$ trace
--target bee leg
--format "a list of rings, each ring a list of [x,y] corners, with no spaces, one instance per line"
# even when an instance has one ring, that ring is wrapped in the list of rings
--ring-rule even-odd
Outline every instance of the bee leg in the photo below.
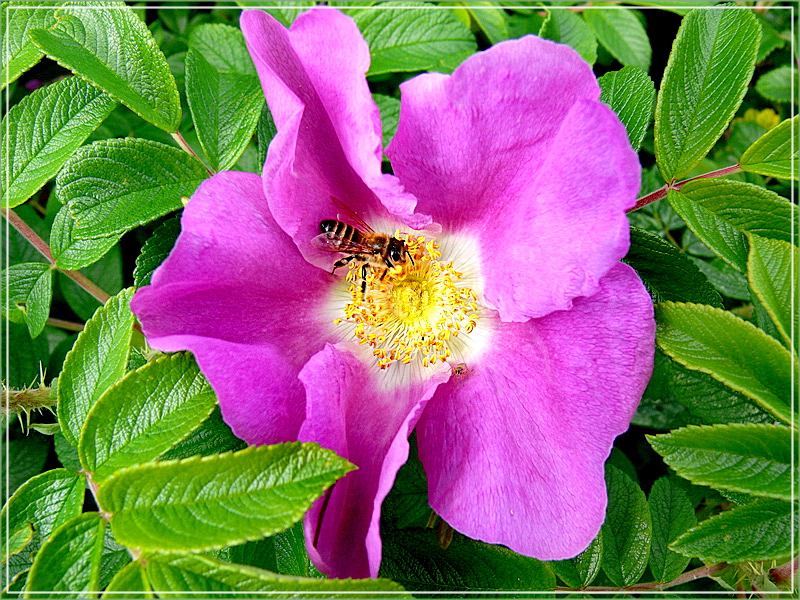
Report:
[[[384,269],[380,278],[381,281],[383,281],[383,280],[387,274],[388,273],[388,269]]]
[[[367,276],[367,263],[365,262],[362,266],[362,299],[366,299]]]
[[[349,255],[341,259],[337,260],[334,264],[332,269],[331,274],[335,274],[336,269],[346,265],[354,259],[358,255],[352,254],[354,255]]]

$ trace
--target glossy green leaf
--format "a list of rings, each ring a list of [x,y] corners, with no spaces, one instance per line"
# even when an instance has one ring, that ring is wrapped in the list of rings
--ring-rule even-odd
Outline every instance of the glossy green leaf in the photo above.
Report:
[[[429,10],[429,5],[422,2],[401,2],[389,1],[381,4],[381,10],[362,9],[351,11],[352,16],[370,48],[371,64],[367,75],[376,75],[385,73],[422,71],[429,70],[450,72],[468,56],[477,50],[475,39],[470,30],[449,10]],[[391,10],[392,7],[403,7],[399,10]]]
[[[597,58],[597,40],[592,29],[582,18],[568,10],[556,8],[550,8],[544,21],[539,32],[540,37],[567,44],[578,52],[584,60],[593,65]]]
[[[104,307],[98,310],[79,335],[72,350],[66,356],[58,387],[58,416],[64,435],[71,444],[77,448],[81,430],[87,415],[97,398],[124,374],[129,354],[129,345],[135,320],[129,305],[134,290],[128,288],[109,300]]]
[[[179,215],[168,219],[155,230],[152,235],[143,246],[140,254],[136,260],[136,266],[133,274],[135,287],[139,288],[150,284],[150,280],[154,271],[168,256],[174,246],[181,229],[181,220]]]
[[[12,2],[4,3],[0,9],[0,32],[3,32],[3,50],[0,54],[0,90],[17,79],[20,75],[38,62],[44,53],[30,41],[29,33],[32,29],[53,27],[56,21],[55,8],[62,2],[51,2],[41,1],[32,6],[27,2]]]
[[[116,102],[110,97],[81,79],[70,77],[39,89],[25,97],[6,114],[1,125],[3,149],[7,149],[7,169],[0,170],[0,193],[3,208],[12,208],[26,201],[54,176],[71,155],[114,109]]]
[[[639,67],[645,71],[649,70],[652,53],[649,40],[641,21],[637,17],[631,9],[600,9],[590,8],[584,12],[585,19],[596,35],[598,40],[621,64]]]
[[[219,23],[208,23],[192,28],[189,37],[189,47],[202,54],[205,59],[219,72],[235,72],[244,74],[257,75],[255,67],[246,46],[243,34],[240,29]]]
[[[50,312],[50,304],[52,296],[52,270],[49,264],[41,263],[23,263],[11,266],[0,273],[0,277],[7,287],[2,313],[14,322],[23,322],[27,324],[30,335],[34,338],[42,332]]]
[[[706,427],[690,426],[667,434],[649,437],[651,445],[678,474],[694,483],[720,489],[787,500],[791,499],[792,462],[791,457],[792,431],[783,425],[763,424],[731,424]]]
[[[800,303],[798,303],[796,282],[798,269],[800,265],[800,253],[797,246],[784,241],[748,234],[750,249],[747,266],[747,275],[750,286],[766,310],[787,346],[792,347],[791,331],[800,332],[800,321],[797,310]],[[800,356],[800,344],[796,336],[794,350]],[[795,282],[793,298],[793,279]]]
[[[75,223],[68,206],[63,206],[57,213],[52,226],[50,242],[51,250],[59,268],[67,270],[77,270],[93,264],[100,260],[118,241],[121,235],[116,235],[87,239],[75,238],[72,233]]]
[[[189,197],[200,183],[208,177],[208,173],[198,160],[179,149],[149,140],[133,138],[120,138],[98,141],[80,148],[66,164],[56,179],[56,193],[60,201],[67,205],[74,220],[71,233],[73,238],[101,238],[119,234],[182,207],[181,196]]]
[[[702,305],[665,302],[657,306],[656,313],[658,325],[655,339],[662,350],[678,362],[689,368],[704,372],[756,401],[759,405],[780,420],[790,422],[793,416],[790,407],[791,381],[792,371],[798,369],[790,354],[780,343],[749,323],[724,310]]]
[[[382,128],[382,142],[383,148],[386,148],[391,141],[396,132],[399,123],[400,103],[399,99],[381,94],[373,94],[373,98],[378,106],[381,118]]]
[[[669,182],[687,175],[707,154],[733,117],[746,91],[753,73],[761,29],[752,12],[745,10],[710,10],[697,9],[688,13],[680,28],[664,74],[657,102],[655,118],[655,151],[658,164],[665,181]]]
[[[468,2],[459,2],[458,5],[463,7],[469,14],[473,22],[479,27],[491,44],[495,44],[509,38],[508,17],[504,10],[494,2],[488,1],[472,1]]]
[[[105,592],[102,597],[110,599],[119,598],[131,599],[138,598],[155,598],[153,592],[141,563],[137,561],[132,561],[118,571],[105,589]]]
[[[80,514],[84,498],[85,478],[72,471],[65,469],[54,469],[35,476],[28,480],[14,493],[0,513],[0,544],[2,544],[2,560],[4,564],[9,556],[19,552],[31,541],[33,533],[31,526],[35,527],[40,539],[47,539],[53,530]]]
[[[35,340],[31,338],[26,326],[11,322],[4,318],[0,318],[0,334],[3,340],[8,340],[9,347],[15,350],[3,356],[6,361],[6,368],[3,372],[8,385],[19,388],[27,386],[38,380],[40,373],[40,363],[47,364],[49,353],[48,341],[45,336],[38,336]]]
[[[210,455],[223,452],[242,450],[248,445],[233,433],[230,427],[223,420],[219,409],[215,409],[205,421],[186,438],[177,444],[160,458],[165,459],[173,459],[186,458],[197,455]]]
[[[285,529],[297,521],[324,490],[353,468],[349,463],[315,444],[292,443],[273,446],[251,447],[234,453],[147,464],[118,472],[100,485],[98,500],[103,509],[112,513],[111,525],[116,539],[125,546],[143,549],[186,550],[205,550],[256,539]]]
[[[88,414],[83,428],[79,445],[79,455],[85,470],[91,473],[96,484],[101,483],[115,472],[125,467],[153,460],[187,436],[205,420],[216,405],[216,398],[208,383],[197,367],[193,355],[186,353],[179,353],[159,358],[128,374],[120,381],[108,389],[97,401]],[[114,428],[107,426],[113,422]]]
[[[763,175],[797,180],[800,176],[800,163],[798,162],[800,154],[800,146],[797,142],[798,127],[800,127],[800,116],[786,120],[771,129],[752,144],[742,155],[739,163],[743,170]],[[795,140],[792,144],[793,136]]]
[[[606,482],[609,501],[602,529],[603,546],[602,567],[604,572],[616,586],[627,586],[636,583],[644,572],[650,552],[652,529],[650,513],[645,495],[634,481],[614,466],[606,465]]]
[[[7,444],[0,440],[0,446],[9,458],[8,469],[3,468],[0,472],[0,487],[4,501],[29,479],[42,472],[49,453],[49,442],[45,435],[30,434],[23,437],[17,437],[9,439]],[[53,390],[43,392],[47,395],[40,403],[47,404],[52,402]],[[10,412],[19,414],[11,396],[7,405]],[[31,429],[37,431],[42,427],[54,425],[50,424],[35,425],[31,423]],[[34,393],[38,394],[39,390],[34,388]],[[5,424],[10,424],[9,420],[5,420]],[[17,418],[12,413],[12,419]],[[17,346],[10,346],[16,350]]]
[[[753,184],[733,181],[702,179],[692,181],[683,186],[680,191],[672,190],[668,192],[669,202],[696,235],[721,258],[741,272],[745,272],[748,252],[745,231],[768,238],[791,241],[792,219],[797,217],[797,210],[789,201],[775,193]]]
[[[696,557],[709,563],[759,561],[784,558],[788,558],[792,550],[792,530],[798,531],[798,507],[793,503],[771,499],[758,499],[750,503],[722,513],[702,522],[681,536],[672,544],[671,548],[687,556]]]
[[[123,282],[122,265],[122,254],[120,246],[116,244],[109,251],[96,262],[80,270],[88,279],[99,286],[106,292],[110,294],[115,294],[121,291]],[[59,272],[57,278],[62,294],[72,310],[84,321],[90,319],[97,309],[103,306],[100,302],[64,274]]]
[[[265,100],[258,76],[234,71],[220,72],[195,49],[190,48],[186,55],[186,94],[197,134],[211,168],[216,171],[229,169],[236,163],[254,134]]]
[[[569,586],[575,588],[581,588],[590,585],[599,572],[602,563],[603,549],[602,533],[599,533],[597,537],[592,541],[588,548],[577,556],[571,559],[559,561],[552,561],[549,563],[556,574]]]
[[[408,589],[416,590],[484,592],[499,590],[551,590],[555,585],[555,578],[547,563],[517,554],[502,546],[491,545],[470,539],[456,532],[446,551],[440,547],[435,530],[411,528],[393,531],[391,536],[384,537],[383,558],[379,575],[396,581]]]
[[[168,132],[176,131],[180,123],[181,111],[177,85],[164,56],[147,27],[124,2],[98,2],[88,6],[76,5],[58,9],[56,27],[31,31],[31,38],[47,55],[122,102],[147,121]]]
[[[745,275],[721,259],[717,258],[708,261],[695,257],[691,257],[691,259],[708,280],[719,293],[726,297],[751,302],[751,296]]]
[[[254,593],[243,597],[263,597],[265,593],[271,598],[296,598],[299,594],[311,594],[315,598],[338,598],[353,592],[368,592],[370,597],[381,597],[380,591],[396,592],[390,597],[407,598],[411,595],[397,594],[403,589],[394,582],[378,579],[353,580],[347,579],[312,579],[281,575],[253,567],[227,563],[200,555],[173,555],[148,553],[144,570],[154,589],[167,592],[220,593],[227,592]]]
[[[765,73],[759,77],[755,87],[756,91],[766,99],[778,102],[788,102],[792,101],[792,79],[794,78],[796,87],[796,71],[790,66],[782,66]]]
[[[649,566],[656,581],[663,582],[671,581],[683,572],[689,562],[689,558],[681,555],[669,549],[668,545],[697,522],[692,505],[686,493],[665,476],[653,483],[648,500],[651,515],[653,532]]]
[[[631,231],[631,245],[624,261],[635,269],[656,301],[666,300],[694,302],[722,307],[722,299],[710,283],[688,256],[673,244],[652,233],[633,227]]]
[[[639,150],[652,117],[655,100],[655,87],[648,75],[638,67],[627,66],[620,70],[607,73],[598,79],[601,90],[600,100],[608,105],[617,115],[625,126],[632,146],[635,150]]]

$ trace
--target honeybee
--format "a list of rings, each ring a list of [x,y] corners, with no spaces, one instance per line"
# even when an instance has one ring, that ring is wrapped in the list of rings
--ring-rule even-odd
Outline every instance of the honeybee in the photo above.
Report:
[[[336,261],[331,272],[354,261],[362,263],[361,277],[362,281],[362,295],[366,293],[366,280],[368,267],[383,269],[382,279],[387,271],[397,265],[404,265],[409,258],[414,263],[406,242],[386,234],[374,232],[367,224],[360,220],[360,228],[338,220],[331,219],[320,222],[321,233],[311,240],[312,244],[319,249],[347,255]]]

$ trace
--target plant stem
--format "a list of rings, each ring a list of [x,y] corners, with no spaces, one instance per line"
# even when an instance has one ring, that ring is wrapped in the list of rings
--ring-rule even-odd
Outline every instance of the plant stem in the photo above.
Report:
[[[714,565],[704,566],[682,574],[672,581],[664,583],[660,582],[652,582],[622,587],[591,586],[580,588],[556,587],[554,591],[585,592],[629,592],[655,590],[658,591],[686,583],[701,578],[713,575],[721,571],[729,565],[726,563],[721,563]]]
[[[179,131],[177,131],[170,134],[179,146],[185,151],[196,158],[203,164],[210,175],[214,174],[212,170],[206,166],[200,158],[192,149],[185,140]]]
[[[3,209],[2,214],[16,230],[44,256],[50,264],[57,268],[57,264],[47,243],[12,210],[8,209]],[[58,269],[96,299],[103,305],[111,296],[91,281],[84,275],[78,271]]]
[[[45,324],[55,327],[66,330],[79,332],[84,330],[84,325],[80,323],[76,323],[59,319],[52,318],[48,318]]]
[[[732,166],[723,168],[697,176],[678,182],[672,182],[667,184],[655,191],[638,199],[635,206],[626,212],[631,212],[637,210],[659,199],[666,197],[669,190],[679,190],[688,182],[699,179],[721,177],[737,173],[742,172],[742,168],[738,164]]]

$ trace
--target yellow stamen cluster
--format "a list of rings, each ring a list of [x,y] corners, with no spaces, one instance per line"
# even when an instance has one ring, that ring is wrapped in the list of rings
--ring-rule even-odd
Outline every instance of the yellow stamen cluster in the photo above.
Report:
[[[424,367],[450,359],[450,340],[462,333],[468,334],[475,328],[478,318],[477,298],[473,290],[458,282],[464,276],[454,269],[452,262],[440,262],[441,254],[435,241],[424,237],[403,234],[398,231],[394,237],[404,240],[413,259],[389,269],[369,268],[366,280],[366,293],[362,292],[361,265],[351,263],[347,277],[351,299],[345,307],[345,318],[335,319],[336,324],[345,322],[355,324],[354,334],[359,343],[371,346],[379,368],[385,369],[396,361],[406,365],[417,359]]]

